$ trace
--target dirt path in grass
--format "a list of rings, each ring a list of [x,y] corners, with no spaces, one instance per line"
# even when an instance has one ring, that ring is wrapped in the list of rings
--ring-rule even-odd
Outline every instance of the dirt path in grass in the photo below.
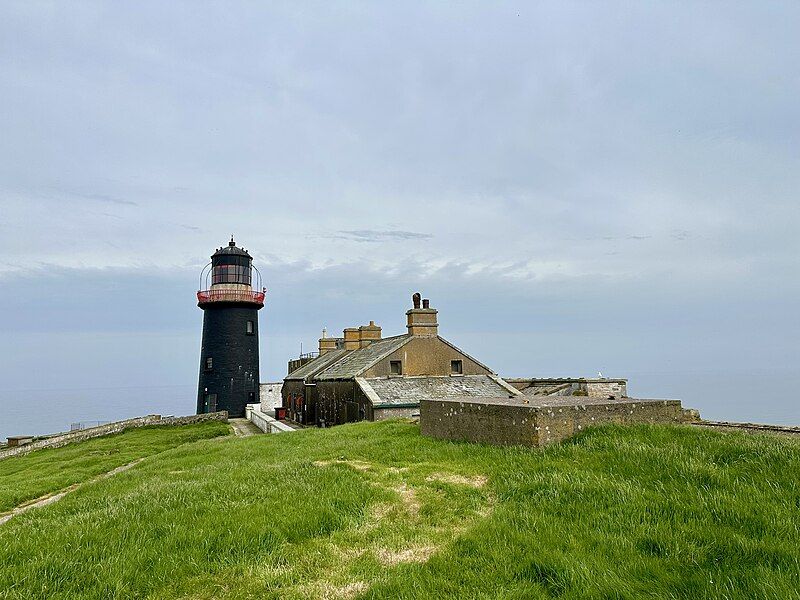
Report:
[[[247,419],[241,418],[229,419],[229,424],[233,427],[235,435],[238,437],[246,437],[257,434],[263,433],[260,429]]]
[[[140,458],[125,465],[118,467],[84,482],[78,483],[68,487],[56,493],[47,495],[28,502],[15,508],[11,511],[0,516],[0,525],[3,525],[17,515],[22,514],[30,510],[57,502],[69,493],[85,485],[106,479],[125,471],[135,466],[145,458]]]

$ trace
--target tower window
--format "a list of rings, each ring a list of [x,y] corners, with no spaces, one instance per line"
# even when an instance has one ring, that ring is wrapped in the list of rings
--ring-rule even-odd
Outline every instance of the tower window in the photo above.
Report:
[[[205,361],[205,370],[209,371],[213,369],[213,359],[212,357],[208,357]]]
[[[463,364],[462,360],[451,360],[451,365],[450,369],[452,374],[463,374]]]
[[[390,373],[393,375],[402,375],[402,361],[396,360],[391,360],[390,363]]]
[[[254,334],[254,323],[252,320],[248,320],[246,324],[246,332],[249,336]]]

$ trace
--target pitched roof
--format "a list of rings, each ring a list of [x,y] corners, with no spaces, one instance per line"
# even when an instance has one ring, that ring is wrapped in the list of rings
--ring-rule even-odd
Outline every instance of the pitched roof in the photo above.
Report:
[[[423,399],[472,398],[488,398],[507,397],[512,394],[493,377],[486,375],[465,375],[463,376],[424,376],[357,379],[357,381],[375,406],[417,405]]]
[[[315,358],[299,368],[290,373],[285,379],[294,380],[301,380],[310,377],[329,366],[344,356],[346,352],[344,349],[337,349],[325,353]]]
[[[345,379],[357,376],[390,354],[403,346],[412,338],[406,334],[378,340],[365,347],[350,351],[345,351],[346,355],[341,360],[336,362],[322,371],[316,374],[315,379],[322,380]]]

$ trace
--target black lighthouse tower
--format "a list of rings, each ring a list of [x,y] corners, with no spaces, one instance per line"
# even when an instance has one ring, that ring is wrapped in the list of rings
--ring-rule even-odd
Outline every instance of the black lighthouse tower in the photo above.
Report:
[[[258,312],[264,305],[265,290],[260,287],[260,277],[252,265],[252,257],[231,238],[228,245],[217,250],[211,257],[211,263],[204,268],[201,277],[201,290],[197,292],[198,305],[204,312],[197,408],[197,414],[226,410],[230,417],[244,417],[246,403],[259,403],[259,355]],[[258,278],[255,292],[252,287],[254,270]],[[212,283],[208,287],[209,276]]]

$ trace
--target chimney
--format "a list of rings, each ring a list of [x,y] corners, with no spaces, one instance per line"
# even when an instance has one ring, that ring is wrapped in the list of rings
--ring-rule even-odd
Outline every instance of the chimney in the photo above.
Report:
[[[369,325],[363,325],[358,328],[359,334],[359,340],[360,344],[359,347],[363,348],[369,345],[373,342],[381,339],[381,328],[376,325],[374,321],[370,321]]]
[[[434,337],[438,336],[437,310],[430,308],[430,304],[429,299],[423,299],[421,309],[420,306],[420,295],[416,292],[412,298],[414,307],[406,312],[408,335],[420,337]]]
[[[337,345],[337,338],[327,337],[327,330],[323,328],[322,336],[319,340],[319,356],[336,349]]]
[[[344,338],[344,350],[354,350],[360,348],[360,333],[358,328],[345,328],[343,332]]]

